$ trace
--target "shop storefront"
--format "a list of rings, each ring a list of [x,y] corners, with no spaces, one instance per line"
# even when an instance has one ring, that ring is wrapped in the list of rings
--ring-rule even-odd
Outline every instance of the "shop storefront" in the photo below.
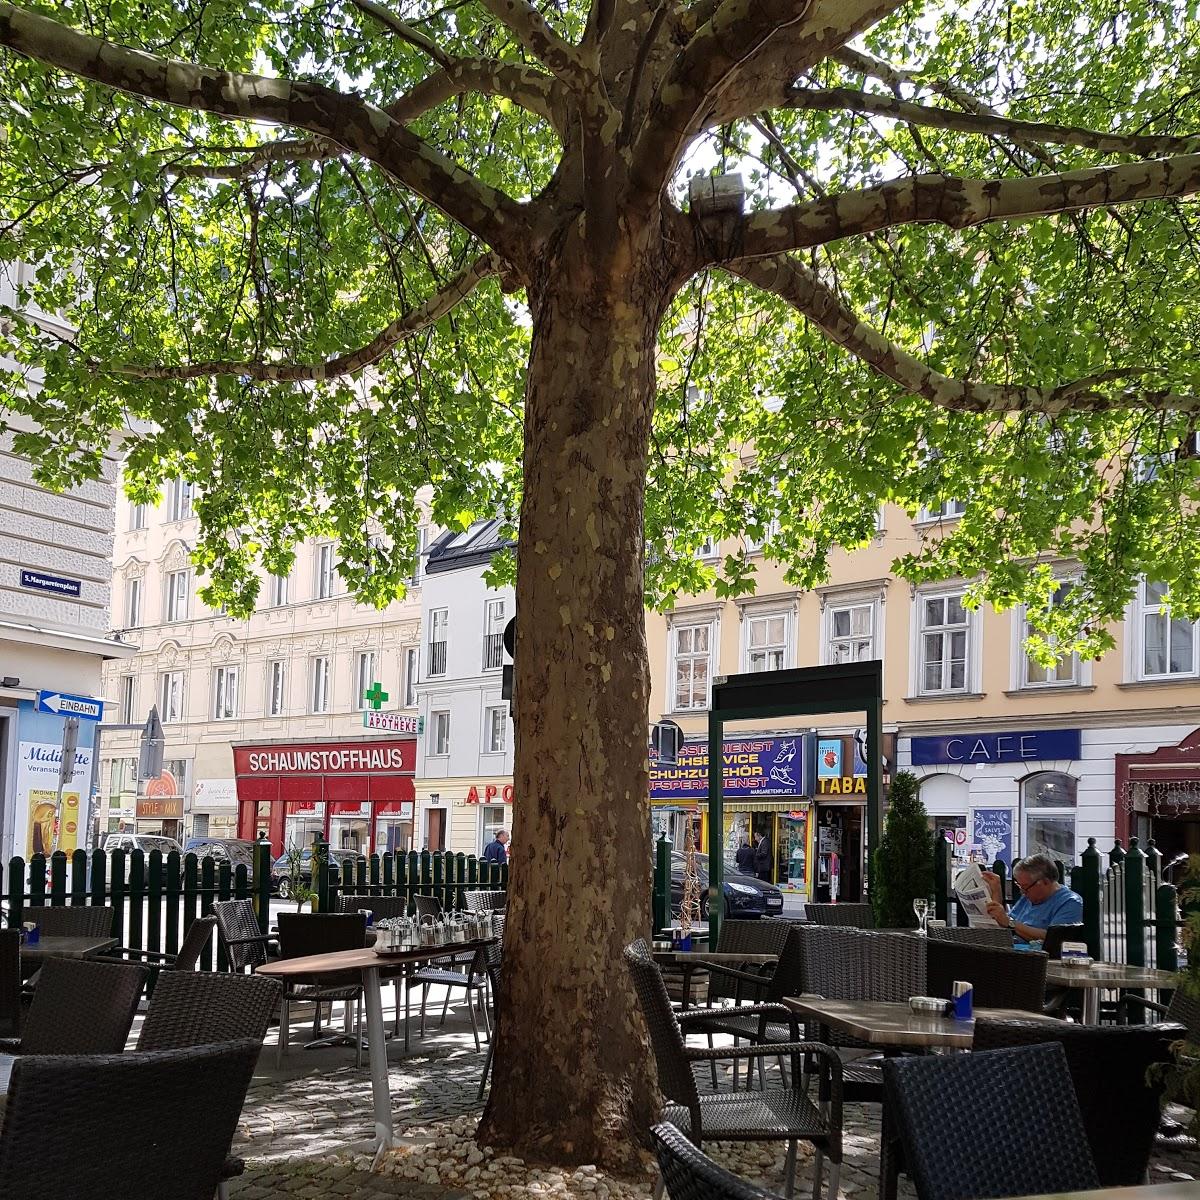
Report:
[[[265,832],[276,855],[288,845],[306,845],[319,833],[335,847],[355,850],[365,854],[412,850],[413,846],[415,739],[398,739],[347,742],[269,743],[237,746],[233,748],[238,808],[238,837],[251,839]]]
[[[816,788],[814,823],[814,860],[812,891],[814,902],[861,901],[864,891],[864,862],[866,850],[866,812],[867,794],[866,763],[858,742],[853,736],[819,735],[815,738]],[[890,762],[890,750],[885,748],[884,757]]]
[[[159,776],[146,782],[135,802],[136,832],[143,835],[173,838],[182,845],[185,836],[184,827],[185,794],[188,764],[186,760],[171,760],[166,763]]]
[[[1115,759],[1115,801],[1114,820],[1116,837],[1124,842],[1130,836],[1136,836],[1143,847],[1151,838],[1163,856],[1163,863],[1170,863],[1181,855],[1200,854],[1200,729],[1195,729],[1177,742],[1141,753],[1116,754]]]
[[[227,838],[237,838],[237,789],[236,780],[232,778],[221,778],[211,779],[199,778],[194,781],[189,835],[200,837]]]

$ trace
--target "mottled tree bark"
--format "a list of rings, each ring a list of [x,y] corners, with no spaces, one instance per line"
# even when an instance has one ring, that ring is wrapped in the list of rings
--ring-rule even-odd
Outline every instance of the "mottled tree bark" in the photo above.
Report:
[[[526,393],[525,476],[518,569],[515,705],[517,726],[512,874],[495,1076],[481,1134],[484,1141],[515,1149],[529,1157],[630,1168],[638,1162],[638,1145],[657,1116],[653,1061],[621,955],[624,946],[649,930],[651,853],[646,752],[649,690],[643,607],[643,498],[654,387],[654,342],[666,285],[646,241],[605,248],[602,269],[578,242],[547,264],[533,295],[534,337]]]

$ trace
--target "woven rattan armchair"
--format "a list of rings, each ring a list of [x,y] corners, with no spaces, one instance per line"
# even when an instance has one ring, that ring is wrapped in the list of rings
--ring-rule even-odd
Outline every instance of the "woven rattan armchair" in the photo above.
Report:
[[[670,1200],[774,1200],[774,1194],[749,1183],[716,1163],[693,1145],[681,1131],[672,1124],[665,1122],[653,1127],[651,1131],[653,1146],[665,1187]]]
[[[970,981],[973,986],[974,1007],[1007,1009],[1041,1013],[1045,1002],[1045,979],[1048,956],[1041,952],[991,948],[945,941],[925,939],[928,943],[928,972],[927,995],[950,998],[954,981]]]
[[[865,929],[873,929],[875,925],[873,910],[869,903],[809,903],[805,905],[805,914],[807,919],[814,924]]]
[[[0,1039],[0,1051],[12,1054],[66,1055],[79,1054],[115,1054],[123,1051],[148,974],[140,965],[79,959],[49,958],[40,967],[39,979],[17,1040]]]
[[[1095,1189],[1099,1182],[1061,1044],[1044,1044],[965,1055],[900,1057],[884,1060],[885,1104],[885,1152],[898,1141],[904,1147],[905,1169],[915,1184],[918,1200],[971,1200]],[[882,1173],[887,1197],[888,1171],[886,1161]]]
[[[0,1195],[55,1200],[136,1195],[141,1200],[211,1200],[218,1188],[260,1047],[252,1040],[178,1051],[85,1056],[25,1057],[14,1063],[0,1138]],[[111,971],[137,968],[109,964]]]
[[[1061,959],[1063,943],[1068,941],[1087,942],[1085,926],[1081,923],[1065,925],[1054,925],[1049,928],[1040,948],[1052,959]]]
[[[290,1004],[298,1002],[315,1002],[314,1039],[308,1043],[308,1048],[351,1041],[356,1045],[356,1065],[361,1067],[363,985],[357,978],[348,983],[345,974],[329,976],[316,975],[302,982],[289,980],[282,997],[276,1066],[280,1066],[287,1052],[290,1033]],[[319,914],[280,913],[278,917],[281,958],[298,958],[365,947],[366,918],[360,913]],[[347,1006],[353,1002],[356,1010],[356,1033],[352,1040],[347,1033],[320,1037],[321,1007],[338,1001]]]
[[[5,1036],[15,1037],[19,1035],[21,1015],[21,992],[20,929],[0,929],[0,1032]]]
[[[968,926],[946,926],[929,928],[927,932],[930,939],[998,949],[1013,949],[1012,933],[1006,928],[997,925],[976,927]]]
[[[252,901],[245,899],[214,902],[211,910],[216,919],[221,942],[225,947],[232,971],[240,973],[265,965],[270,957],[278,956],[278,939],[262,933]]]
[[[492,925],[493,935],[498,941],[484,951],[484,960],[489,979],[493,1010],[492,1025],[492,1035],[489,1041],[476,1100],[482,1101],[492,1063],[496,1037],[496,1026],[500,1011],[500,975],[503,953],[503,944],[506,926],[506,913],[500,910],[493,910]]]
[[[469,912],[495,911],[504,911],[507,906],[508,895],[506,891],[500,890],[490,891],[466,891],[464,895],[465,907]]]
[[[814,1200],[819,1200],[824,1155],[830,1159],[829,1196],[836,1198],[842,1155],[842,1113],[841,1062],[830,1046],[800,1041],[796,1017],[781,1005],[747,1006],[747,1015],[768,1014],[791,1024],[793,1041],[768,1047],[694,1049],[686,1048],[681,1025],[713,1015],[710,1009],[675,1015],[662,976],[644,940],[626,946],[624,954],[648,1029],[665,1102],[662,1118],[678,1126],[698,1148],[704,1140],[787,1141],[786,1196],[793,1194],[797,1142],[806,1141],[815,1147]],[[792,1087],[700,1095],[693,1068],[716,1059],[752,1059],[785,1054],[793,1059]],[[828,1101],[826,1113],[817,1108],[801,1086],[800,1057],[808,1055],[819,1061]]]
[[[137,1049],[141,1051],[168,1050],[251,1038],[261,1044],[282,999],[282,988],[279,981],[265,976],[241,976],[224,973],[198,972],[168,972],[161,977],[151,999],[139,1032]]]
[[[107,938],[113,936],[113,908],[106,906],[68,905],[24,907],[21,918],[22,923],[31,922],[36,924],[41,935],[49,937],[84,937]]]
[[[1168,1021],[1185,1027],[1189,1041],[1200,1041],[1200,999],[1187,993],[1180,987],[1172,992],[1170,1002],[1166,1005],[1150,1000],[1134,992],[1128,992],[1122,995],[1117,1006],[1117,1018],[1123,1024],[1129,1024],[1135,1008],[1144,1012],[1153,1012],[1165,1017]]]
[[[211,914],[194,919],[190,924],[177,953],[159,952],[120,946],[109,952],[109,956],[118,956],[126,960],[137,960],[151,972],[151,989],[156,986],[156,980],[159,973],[165,971],[194,972],[216,928],[217,918]]]
[[[1173,1062],[1169,1046],[1186,1033],[1182,1025],[1126,1026],[1086,1026],[1064,1022],[979,1019],[975,1022],[974,1047],[978,1050],[1056,1042],[1063,1047],[1101,1187],[1135,1186],[1144,1183],[1149,1159],[1159,1121],[1162,1083],[1147,1078],[1151,1064]]]
[[[440,898],[415,893],[412,897],[415,915],[419,918],[428,916],[436,918],[443,914],[444,907]]]
[[[366,910],[371,912],[375,921],[407,916],[408,902],[405,896],[342,895],[338,899],[338,911],[342,913],[352,913]]]

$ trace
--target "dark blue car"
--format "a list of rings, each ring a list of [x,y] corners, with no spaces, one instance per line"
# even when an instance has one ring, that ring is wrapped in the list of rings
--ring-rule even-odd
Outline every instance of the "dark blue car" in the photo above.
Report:
[[[784,903],[782,892],[774,885],[735,871],[726,873],[722,885],[724,900],[724,915],[728,918],[755,918],[767,915],[782,915]],[[682,900],[684,865],[684,853],[672,852],[671,875],[671,905],[673,914],[677,914]],[[709,902],[708,856],[697,854],[696,861],[701,891],[700,904],[700,920],[707,921]]]

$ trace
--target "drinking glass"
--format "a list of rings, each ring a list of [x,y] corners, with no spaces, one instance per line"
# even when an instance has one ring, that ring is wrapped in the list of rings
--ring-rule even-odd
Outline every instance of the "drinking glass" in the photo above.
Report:
[[[912,903],[913,911],[919,921],[918,936],[926,936],[927,932],[926,928],[926,924],[928,917],[928,900],[924,898],[915,898]]]

